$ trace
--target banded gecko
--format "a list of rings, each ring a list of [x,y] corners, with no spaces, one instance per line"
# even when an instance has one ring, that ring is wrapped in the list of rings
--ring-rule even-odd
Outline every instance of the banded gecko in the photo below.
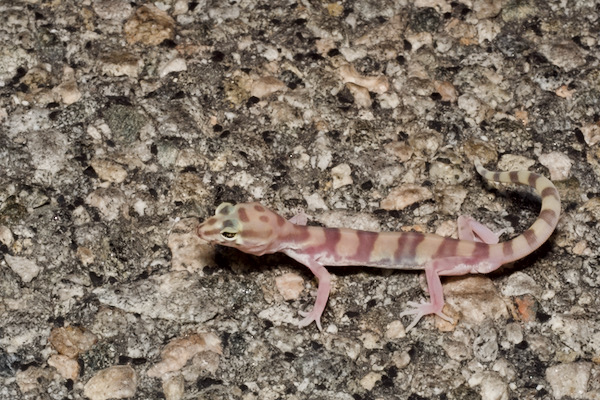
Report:
[[[538,174],[526,171],[504,172],[492,172],[487,170],[476,160],[475,165],[478,173],[487,180],[504,183],[516,183],[531,186],[542,199],[540,214],[531,227],[518,236],[506,242],[498,243],[498,237],[490,230],[470,217],[458,217],[458,240],[433,234],[412,232],[374,232],[341,228],[328,228],[306,225],[306,215],[301,214],[288,220],[258,203],[243,203],[235,205],[223,202],[216,210],[215,215],[197,227],[197,236],[211,243],[232,247],[253,255],[281,252],[309,268],[319,280],[315,304],[310,312],[299,312],[304,318],[299,323],[300,328],[316,321],[318,329],[322,330],[320,319],[328,299],[331,287],[330,276],[325,266],[367,266],[383,268],[425,270],[430,301],[419,303],[408,301],[408,308],[401,315],[415,315],[407,330],[411,330],[424,315],[435,314],[452,323],[451,318],[442,312],[444,301],[440,276],[461,275],[471,273],[490,273],[502,265],[522,258],[531,253],[545,242],[553,232],[558,222],[560,211],[560,200],[558,191],[550,180]]]

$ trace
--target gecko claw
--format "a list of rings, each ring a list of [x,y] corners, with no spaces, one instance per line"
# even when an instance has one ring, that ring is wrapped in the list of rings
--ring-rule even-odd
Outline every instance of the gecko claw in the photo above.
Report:
[[[314,308],[313,310],[309,312],[301,311],[297,312],[303,317],[304,317],[298,324],[299,327],[304,327],[309,325],[314,321],[319,329],[322,333],[322,327],[320,321],[320,313],[316,312],[315,312]]]
[[[441,308],[429,302],[423,301],[420,303],[409,301],[407,303],[408,308],[404,311],[400,313],[400,316],[415,315],[414,319],[408,326],[405,331],[407,332],[411,330],[419,321],[423,316],[430,314],[434,314],[445,320],[450,323],[454,323],[453,319],[442,312]]]

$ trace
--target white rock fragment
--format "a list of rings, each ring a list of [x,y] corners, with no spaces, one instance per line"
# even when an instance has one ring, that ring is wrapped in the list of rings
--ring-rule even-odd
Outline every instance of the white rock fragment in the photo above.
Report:
[[[297,299],[304,288],[304,281],[302,277],[294,273],[287,273],[283,275],[276,277],[275,280],[276,287],[279,293],[283,296],[284,300],[290,300]]]
[[[467,276],[469,277],[449,281],[444,286],[444,292],[448,304],[461,315],[464,321],[476,325],[480,324],[487,319],[493,319],[495,320],[508,318],[508,311],[503,298],[489,277],[479,276]]]
[[[137,43],[141,43],[152,46],[158,45],[165,40],[174,38],[175,32],[175,22],[165,11],[160,9],[150,2],[139,7],[135,12],[133,16],[127,20],[123,26],[123,30],[126,39],[129,44]]]
[[[509,1],[507,0],[475,0],[472,7],[477,19],[483,19],[496,17],[501,11],[503,6]]]
[[[115,183],[122,183],[126,179],[127,175],[127,171],[120,165],[112,161],[104,159],[93,159],[90,163],[90,165],[94,170],[100,179],[108,182]]]
[[[160,378],[166,375],[165,374],[182,369],[187,363],[191,359],[196,355],[202,352],[211,352],[222,355],[222,348],[220,338],[212,333],[200,333],[174,339],[165,346],[161,353],[161,361],[149,369],[147,373],[149,377]]]
[[[379,101],[380,107],[383,109],[393,109],[397,108],[400,104],[400,99],[396,93],[392,92],[393,93],[384,93],[377,96],[377,98]]]
[[[454,186],[449,186],[445,188],[442,192],[442,199],[440,209],[443,213],[448,214],[455,214],[460,212],[460,209],[466,198],[468,194],[467,189],[459,185]]]
[[[431,46],[433,42],[433,36],[428,32],[420,32],[406,36],[406,40],[411,44],[412,52],[416,52],[420,48],[426,46]]]
[[[339,68],[339,73],[344,83],[352,83],[365,88],[369,91],[379,94],[386,93],[389,89],[389,82],[385,76],[363,76],[359,74],[353,66],[349,64],[345,64]]]
[[[259,318],[267,320],[273,323],[274,325],[279,326],[283,324],[297,325],[299,320],[296,319],[297,311],[292,310],[286,303],[279,303],[274,306],[264,309],[258,314]]]
[[[65,67],[63,75],[63,79],[62,83],[52,90],[57,94],[60,98],[64,105],[68,105],[72,104],[80,100],[82,96],[81,92],[78,90],[77,83],[75,79],[75,74],[73,68]]]
[[[139,58],[134,54],[128,53],[113,52],[100,59],[101,71],[104,75],[111,76],[126,76],[136,78],[143,68],[143,60]]]
[[[93,9],[100,18],[120,22],[128,18],[130,15],[133,9],[130,2],[126,0],[94,0],[92,5]]]
[[[178,72],[187,70],[187,65],[185,59],[178,57],[170,60],[160,68],[159,73],[159,77],[163,78],[172,72]]]
[[[336,48],[336,44],[334,40],[330,38],[322,38],[317,40],[316,40],[315,44],[317,49],[317,52],[323,56],[324,56],[331,50],[335,48]]]
[[[480,394],[482,400],[509,400],[509,392],[507,383],[495,374],[490,374],[485,375],[480,384]]]
[[[386,326],[385,337],[386,339],[390,340],[394,340],[402,338],[404,338],[406,335],[405,329],[401,321],[397,320],[391,322]]]
[[[506,338],[510,343],[517,344],[522,342],[524,338],[523,331],[523,330],[520,324],[516,322],[511,322],[513,323],[508,323],[506,326]]]
[[[344,186],[352,184],[353,180],[351,176],[351,169],[349,165],[345,163],[336,166],[332,168],[331,172],[333,180],[333,188],[334,190]]]
[[[410,184],[394,188],[381,203],[381,208],[388,210],[401,210],[412,204],[426,200],[431,199],[433,196],[432,192],[426,188]]]
[[[354,46],[350,47],[346,46],[342,46],[339,50],[342,55],[345,59],[346,61],[351,62],[358,60],[367,56],[367,51],[362,47],[358,47]]]
[[[600,142],[600,125],[596,124],[590,124],[582,127],[581,126],[581,130],[583,134],[585,142],[590,146],[594,146],[596,144]]]
[[[133,208],[138,215],[140,216],[144,216],[148,207],[148,203],[145,201],[141,199],[136,199],[136,200],[133,205]]]
[[[189,2],[186,0],[177,0],[173,6],[173,8],[172,15],[176,16],[186,14],[189,10]]]
[[[54,130],[44,132],[42,131],[31,132],[27,141],[27,148],[31,155],[31,162],[38,170],[46,172],[53,176],[62,169],[66,159],[66,151],[69,145],[69,141],[66,135]]]
[[[372,390],[377,382],[381,380],[382,374],[380,373],[375,372],[371,371],[360,380],[360,385],[366,390]]]
[[[434,86],[435,90],[439,93],[443,101],[452,102],[456,102],[458,99],[458,92],[454,86],[451,82],[443,81],[434,81]]]
[[[183,398],[185,390],[185,383],[184,378],[180,375],[175,375],[177,376],[170,377],[163,381],[162,387],[164,396],[166,400],[180,400]]]
[[[550,173],[550,179],[554,181],[559,181],[567,179],[569,177],[572,163],[568,156],[562,153],[558,152],[550,152],[552,153],[540,155],[539,159],[540,163],[549,169]]]
[[[262,56],[266,58],[269,61],[274,61],[280,58],[282,56],[279,52],[275,47],[271,46],[266,46],[264,50],[263,52],[262,50]]]
[[[435,8],[438,12],[442,13],[446,13],[451,12],[452,8],[447,0],[415,0],[414,6],[418,8]]]
[[[92,348],[92,347],[98,340],[95,334],[80,327],[72,326],[68,326],[66,327],[58,327],[53,329],[48,340],[52,347],[54,349],[60,354],[72,358],[74,358]]]
[[[368,89],[364,87],[351,83],[345,83],[346,86],[352,95],[354,99],[354,104],[361,108],[371,108],[372,102]]]
[[[310,156],[306,153],[306,149],[300,145],[295,147],[294,147],[290,162],[295,168],[300,170],[305,168],[310,161]]]
[[[407,142],[394,141],[383,146],[386,152],[393,155],[398,158],[399,162],[404,162],[408,161],[413,154],[414,150],[412,148]]]
[[[237,6],[225,6],[221,7],[216,7],[208,9],[208,14],[211,20],[216,20],[220,22],[227,20],[238,19],[240,15],[240,8]]]
[[[5,253],[4,258],[11,270],[19,276],[23,282],[28,283],[30,282],[40,273],[41,269],[35,262],[23,257],[6,254]]]
[[[489,111],[489,107],[481,103],[477,97],[472,94],[464,94],[459,96],[458,101],[458,107],[464,111],[469,117],[473,119],[475,123],[480,124],[485,118]]]
[[[537,283],[534,279],[525,273],[520,271],[516,271],[509,276],[507,283],[502,290],[502,294],[507,297],[512,296],[521,296],[526,294],[530,294],[537,297],[541,295],[542,289]]]
[[[500,25],[492,20],[480,20],[476,26],[477,30],[477,34],[479,45],[486,41],[492,42],[501,31]]]
[[[473,354],[478,361],[488,363],[497,359],[499,347],[497,331],[488,324],[482,324],[484,325],[479,327],[479,333],[472,343],[472,348]]]
[[[172,229],[168,239],[168,246],[172,253],[171,268],[176,271],[186,270],[192,273],[202,271],[205,266],[214,264],[214,257],[215,251],[214,247],[208,244],[198,237],[195,231],[199,221],[195,218],[186,218],[179,221]]]
[[[56,369],[61,376],[65,379],[77,380],[79,373],[80,369],[79,364],[77,360],[64,355],[54,354],[48,360],[48,364]]]
[[[13,243],[14,242],[14,238],[11,230],[7,226],[1,225],[0,226],[0,243],[4,244],[5,246],[10,247]]]
[[[121,366],[114,366],[100,371],[93,376],[84,386],[84,395],[92,400],[97,400],[120,399],[133,397],[136,392],[138,380],[136,372],[131,366],[125,365]]]
[[[368,211],[363,213],[348,212],[342,211],[331,211],[317,216],[316,220],[325,226],[334,227],[343,227],[347,228],[371,231],[381,231],[380,221],[374,216],[374,214]]]
[[[251,95],[257,97],[261,99],[279,91],[285,90],[286,86],[283,82],[276,78],[271,76],[266,76],[258,79],[252,82],[251,91]]]
[[[101,188],[94,191],[87,196],[86,201],[87,204],[98,209],[98,210],[107,221],[111,221],[117,219],[121,214],[126,203],[126,200],[123,194],[119,189],[113,188],[105,189]]]
[[[307,208],[312,211],[318,209],[327,210],[328,208],[325,202],[321,196],[320,197],[318,193],[313,193],[309,195],[303,195],[304,200],[307,202]]]
[[[79,206],[73,210],[72,214],[72,218],[73,222],[76,226],[80,226],[89,223],[91,220],[91,218],[85,207],[81,206]]]
[[[576,362],[572,363],[565,363],[553,366],[546,370],[546,379],[551,386],[554,398],[559,399],[567,396],[576,399],[582,399],[587,398],[585,395],[590,379],[592,364],[587,362]]]
[[[553,64],[563,69],[568,72],[581,67],[586,64],[585,55],[583,50],[571,40],[565,40],[565,41],[543,44],[539,47],[540,52]]]
[[[536,164],[534,160],[520,155],[505,154],[500,157],[500,160],[498,161],[496,169],[500,171],[510,171],[527,170]]]
[[[92,290],[102,305],[118,308],[129,313],[138,313],[153,319],[157,318],[174,321],[201,323],[213,318],[218,310],[217,300],[200,286],[201,277],[184,271],[175,271],[160,275],[153,275],[147,279],[125,284],[119,284],[114,287],[102,286]],[[202,307],[197,306],[202,303]]]
[[[44,368],[44,369],[37,367],[32,366],[24,370],[19,370],[16,374],[16,382],[18,386],[21,393],[26,393],[33,390],[41,389],[41,382],[47,381],[51,381],[54,377],[55,374],[48,369]]]

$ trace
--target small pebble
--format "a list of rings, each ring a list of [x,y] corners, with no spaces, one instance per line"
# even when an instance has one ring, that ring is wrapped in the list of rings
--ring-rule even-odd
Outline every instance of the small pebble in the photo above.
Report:
[[[289,273],[276,277],[275,279],[276,286],[279,293],[283,296],[284,300],[292,300],[297,299],[304,288],[304,281],[302,277],[296,274],[292,273]]]
[[[136,372],[130,365],[121,365],[119,366],[113,366],[98,372],[84,385],[84,395],[92,400],[122,399],[132,397],[136,394],[138,379]]]
[[[5,254],[4,258],[6,262],[13,272],[17,274],[21,279],[24,283],[28,283],[38,276],[41,270],[41,268],[35,262],[24,257],[17,256],[13,256],[9,254]]]

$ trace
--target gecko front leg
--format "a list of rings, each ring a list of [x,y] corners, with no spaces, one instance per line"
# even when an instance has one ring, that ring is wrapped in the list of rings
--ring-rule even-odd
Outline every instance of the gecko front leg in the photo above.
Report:
[[[286,254],[297,261],[308,267],[313,273],[318,280],[318,286],[316,299],[312,310],[308,312],[299,311],[299,314],[304,317],[297,325],[301,327],[307,326],[314,321],[321,332],[322,330],[320,319],[327,302],[331,288],[331,276],[325,267],[314,260],[303,254],[298,254],[294,252],[287,251]]]

